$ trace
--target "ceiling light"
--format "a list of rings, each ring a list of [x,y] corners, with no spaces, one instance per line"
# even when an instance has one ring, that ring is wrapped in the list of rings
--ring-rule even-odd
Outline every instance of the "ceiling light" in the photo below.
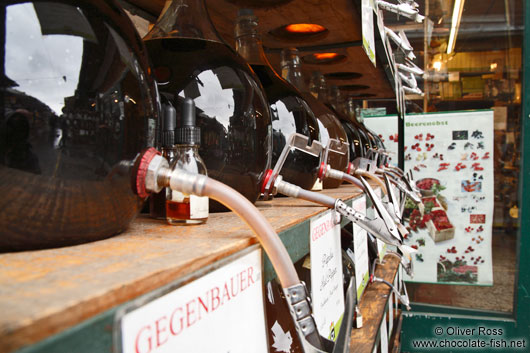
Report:
[[[269,34],[277,38],[285,40],[313,40],[322,38],[326,36],[330,31],[323,26],[318,24],[308,23],[295,23],[281,26],[269,31]]]
[[[302,59],[305,63],[310,64],[335,64],[346,60],[347,58],[345,55],[334,52],[324,52],[322,53],[315,53],[303,56]]]
[[[317,24],[303,23],[300,23],[296,24],[292,24],[285,26],[285,30],[292,33],[318,33],[322,32],[326,30],[326,28],[322,26]]]
[[[336,58],[339,54],[338,53],[334,53],[331,52],[327,53],[316,53],[312,55],[318,60],[327,60]]]
[[[447,50],[447,54],[451,54],[453,51],[455,46],[457,34],[461,19],[465,0],[455,0],[451,24],[451,28]]]

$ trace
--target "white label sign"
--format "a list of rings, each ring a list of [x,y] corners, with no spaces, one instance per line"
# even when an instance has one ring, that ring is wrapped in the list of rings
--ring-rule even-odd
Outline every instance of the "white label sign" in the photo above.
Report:
[[[209,209],[209,198],[204,196],[200,197],[195,195],[190,195],[190,219],[200,219],[208,217]]]
[[[373,6],[371,0],[362,0],[361,4],[362,8],[362,33],[363,47],[369,58],[372,63],[376,66],[375,47],[374,29],[373,18]]]
[[[311,264],[311,288],[313,303],[314,315],[318,330],[321,335],[329,339],[335,340],[341,323],[344,311],[344,302],[342,278],[342,267],[340,237],[340,225],[335,225],[334,218],[336,215],[334,211],[330,210],[310,220],[310,242]]]
[[[122,346],[122,353],[204,352],[233,353],[247,353],[250,346],[254,352],[268,352],[267,345],[262,289],[261,258],[261,250],[256,250],[186,285],[160,297],[124,315],[121,322]]]
[[[357,300],[360,300],[361,296],[369,281],[369,262],[367,240],[367,231],[355,224],[353,224],[354,245],[355,265],[355,272],[357,292]],[[353,201],[352,208],[358,212],[366,215],[366,197],[363,196]]]
[[[190,215],[189,218],[192,219],[200,219],[207,218],[209,213],[209,198],[205,196],[187,195],[179,191],[171,190],[171,195],[172,201],[183,203],[188,203]]]

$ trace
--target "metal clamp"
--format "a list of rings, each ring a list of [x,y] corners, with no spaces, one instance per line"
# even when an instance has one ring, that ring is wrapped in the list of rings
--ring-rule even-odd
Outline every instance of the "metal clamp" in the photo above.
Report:
[[[317,329],[312,312],[309,296],[305,284],[302,282],[293,286],[283,289],[287,304],[294,322],[296,330],[302,345],[305,353],[324,353],[326,352],[319,347],[323,347],[322,341]]]
[[[274,183],[289,154],[293,150],[299,150],[312,156],[319,157],[324,146],[320,142],[313,140],[311,145],[308,145],[309,139],[307,136],[296,133],[291,134],[276,163],[273,170],[268,172],[269,175],[265,181],[265,184],[262,192],[267,199],[271,194]]]
[[[418,5],[416,2],[412,1],[400,2],[399,4],[395,4],[379,0],[376,3],[378,7],[397,14],[408,18],[413,20],[418,23],[422,23],[425,17],[419,14]]]
[[[379,158],[379,154],[380,154],[378,149],[373,148],[369,148],[368,150],[367,157],[368,159],[373,161],[377,168],[377,162]]]
[[[391,171],[398,175],[401,177],[405,175],[404,171],[397,167],[390,165],[384,168],[388,171]]]
[[[362,228],[382,241],[388,244],[396,246],[401,246],[401,239],[399,239],[399,235],[395,229],[392,233],[388,229],[386,224],[381,218],[369,219],[363,214],[354,210],[341,200],[337,199],[335,207],[335,210],[343,216]]]
[[[353,208],[348,206],[345,202],[340,199],[337,199],[335,205],[335,210],[339,213],[347,218],[351,221],[356,224],[360,224],[366,220],[366,216],[363,214],[354,210]]]
[[[386,173],[382,175],[385,182],[385,185],[387,190],[388,202],[384,202],[385,207],[386,207],[389,214],[394,216],[394,221],[395,219],[396,223],[400,223],[401,221],[402,215],[399,208],[398,203],[398,201],[395,195],[389,179]]]
[[[401,192],[409,198],[415,203],[418,204],[421,202],[421,199],[416,192],[412,191],[412,187],[408,184],[403,185],[403,180],[402,178],[398,179],[394,178],[394,176],[388,172],[384,172],[385,175],[390,176],[389,181],[395,185]],[[403,198],[401,203],[404,203],[405,198]]]
[[[417,189],[416,183],[415,183],[412,170],[409,170],[409,171],[406,176],[402,177],[402,179],[409,188],[412,191],[418,194],[420,194],[420,191],[418,187]]]
[[[366,171],[371,173],[375,173],[377,170],[377,165],[376,161],[371,159],[362,157],[358,157],[352,162],[354,167],[354,171],[355,169]]]
[[[378,215],[383,221],[387,228],[388,232],[398,239],[401,240],[397,233],[395,224],[394,220],[387,211],[383,205],[381,200],[377,196],[371,186],[366,181],[363,177],[359,177],[365,189],[367,194],[370,198]]]

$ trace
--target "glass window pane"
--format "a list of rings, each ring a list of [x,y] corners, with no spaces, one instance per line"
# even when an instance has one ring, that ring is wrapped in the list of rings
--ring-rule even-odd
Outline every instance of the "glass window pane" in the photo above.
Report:
[[[440,122],[449,119],[449,126],[426,125],[419,127],[413,124],[405,127],[406,162],[425,186],[424,209],[410,206],[407,224],[411,229],[411,238],[406,242],[419,248],[415,258],[416,277],[408,284],[411,301],[415,302],[505,312],[513,312],[516,260],[516,234],[519,226],[518,185],[520,153],[523,21],[523,4],[521,0],[466,0],[460,16],[457,10],[460,0],[419,0],[420,9],[432,22],[432,32],[428,25],[407,24],[401,19],[385,18],[385,23],[396,31],[403,29],[415,50],[416,58],[415,63],[427,73],[418,82],[426,96],[409,96],[407,103],[408,116],[405,121],[431,124],[435,116]],[[368,107],[386,107],[388,112],[395,111],[395,103],[370,101]],[[481,110],[492,117],[481,120],[468,111]],[[396,138],[392,137],[385,140],[391,145]],[[370,118],[365,118],[366,124],[370,126]]]

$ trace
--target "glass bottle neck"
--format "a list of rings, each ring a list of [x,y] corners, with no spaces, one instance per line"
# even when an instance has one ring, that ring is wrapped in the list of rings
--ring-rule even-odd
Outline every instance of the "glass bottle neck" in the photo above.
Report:
[[[236,50],[249,64],[254,65],[252,64],[271,66],[264,52],[261,41],[258,36],[254,35],[245,35],[240,37],[236,38]]]
[[[294,86],[301,92],[306,93],[310,93],[309,89],[305,81],[300,65],[292,63],[288,63],[282,66],[282,77]]]
[[[345,113],[350,120],[352,121],[356,120],[355,111],[355,106],[349,101],[348,101],[345,106]]]
[[[328,97],[329,104],[334,107],[334,109],[342,114],[346,114],[346,104],[337,86],[334,85],[330,87]]]
[[[208,14],[204,0],[167,0],[165,5],[157,21],[151,30],[144,38],[146,40],[158,38],[186,38],[201,39],[222,42],[222,41],[215,29]]]
[[[320,101],[324,103],[329,104],[329,97],[328,93],[327,84],[322,74],[316,71],[311,78],[310,87],[310,92]]]
[[[235,28],[236,46],[236,50],[249,64],[264,65],[271,67],[264,51],[261,39],[258,32],[258,24],[257,17],[253,16],[242,16],[237,19]]]
[[[305,81],[303,74],[301,70],[301,64],[297,48],[288,48],[283,50],[282,49],[281,57],[282,77],[294,86],[301,92],[306,93],[311,93]]]

